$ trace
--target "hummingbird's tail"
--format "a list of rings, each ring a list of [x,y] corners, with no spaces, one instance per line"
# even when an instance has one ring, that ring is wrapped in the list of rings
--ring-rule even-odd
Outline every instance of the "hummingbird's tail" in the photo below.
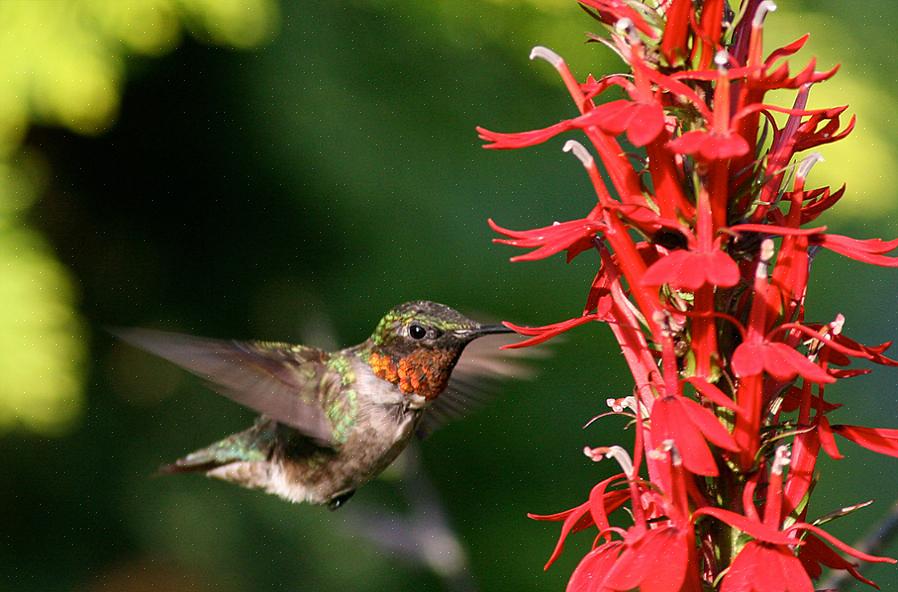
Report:
[[[158,474],[170,474],[190,472],[201,472],[205,473],[233,463],[245,463],[264,462],[268,460],[274,443],[276,423],[267,418],[261,417],[251,428],[227,437],[206,447],[193,452],[177,460],[173,463],[161,466],[158,470]]]

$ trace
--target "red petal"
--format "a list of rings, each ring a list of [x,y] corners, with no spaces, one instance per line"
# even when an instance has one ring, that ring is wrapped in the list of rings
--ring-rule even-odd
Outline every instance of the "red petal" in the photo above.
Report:
[[[712,133],[709,133],[698,154],[707,160],[727,160],[741,156],[749,152],[750,148],[748,142],[743,138],[737,134],[728,134],[724,135]]]
[[[600,531],[607,529],[609,525],[607,514],[618,508],[629,498],[629,491],[625,490],[614,491],[606,493],[607,487],[615,481],[626,477],[622,472],[604,480],[592,488],[590,493],[588,502],[593,522]]]
[[[805,570],[800,560],[787,548],[778,547],[776,550],[776,558],[780,566],[780,572],[782,575],[782,582],[786,583],[788,592],[814,592],[814,588],[812,580]]]
[[[719,474],[714,458],[700,430],[690,420],[689,416],[681,405],[681,398],[671,397],[658,398],[654,403],[651,412],[651,418],[653,441],[660,443],[667,438],[673,440],[682,458],[685,468],[693,473],[708,476],[715,476]]]
[[[691,377],[684,380],[690,384],[705,398],[711,401],[717,405],[738,412],[739,408],[732,399],[725,394],[719,388],[700,377]]]
[[[674,152],[686,154],[695,154],[700,150],[707,134],[707,132],[699,130],[693,130],[685,133],[671,141],[667,144],[668,148]]]
[[[883,241],[879,239],[870,239],[864,240],[854,239],[846,236],[831,234],[825,234],[812,238],[811,242],[850,258],[867,263],[888,267],[898,267],[898,257],[888,257],[883,254],[898,248],[898,239],[890,241]]]
[[[874,582],[864,577],[857,571],[856,566],[841,556],[815,536],[809,534],[804,539],[805,543],[800,549],[799,559],[805,564],[806,569],[813,578],[819,577],[822,571],[820,564],[833,569],[843,569],[847,571],[856,579],[875,588],[880,589]]]
[[[689,555],[688,540],[680,530],[672,526],[667,528],[663,527],[650,531],[645,535],[645,539],[638,552],[645,574],[639,589],[646,592],[679,592],[686,577],[686,573],[689,566]]]
[[[664,113],[660,104],[648,104],[642,103],[637,105],[632,109],[633,117],[627,129],[627,137],[634,146],[641,147],[646,145],[656,139],[664,129],[665,125]]]
[[[628,544],[606,578],[607,586],[615,590],[629,590],[637,587],[644,592],[678,592],[684,580],[688,563],[688,550],[686,538],[673,525],[647,531],[637,540]]]
[[[539,327],[527,327],[515,325],[507,321],[503,322],[505,326],[522,335],[530,335],[535,336],[530,339],[515,343],[501,346],[501,349],[513,349],[535,345],[546,341],[556,336],[577,326],[593,321],[598,320],[598,314],[590,314],[578,317],[550,325]]]
[[[668,143],[668,147],[675,152],[692,155],[705,160],[728,160],[746,154],[750,149],[748,142],[736,133],[720,134],[712,131],[700,130],[694,130],[684,134]]]
[[[759,374],[764,370],[763,353],[764,344],[743,342],[736,349],[732,358],[732,366],[737,376],[741,378]]]
[[[608,590],[604,585],[607,576],[617,559],[623,545],[622,541],[613,541],[597,547],[584,556],[574,571],[566,588],[566,592],[602,592]]]
[[[832,458],[838,460],[845,458],[838,449],[831,426],[825,416],[821,416],[818,421],[818,432],[821,445],[825,452]]]
[[[773,377],[782,380],[789,380],[799,375],[808,380],[817,383],[832,383],[836,380],[822,368],[785,343],[776,342],[767,344],[764,350],[764,361],[765,369]]]
[[[642,279],[643,284],[650,286],[659,286],[663,284],[668,284],[674,287],[694,291],[706,284],[710,284],[723,287],[729,287],[738,283],[740,275],[737,264],[724,252],[717,250],[711,252],[676,250],[660,258],[648,268]]]
[[[536,145],[573,128],[574,124],[572,120],[565,120],[549,127],[533,131],[514,133],[504,133],[494,132],[481,127],[475,128],[480,138],[488,143],[483,147],[490,149],[516,149]]]
[[[720,287],[730,287],[736,285],[739,281],[740,275],[738,266],[732,258],[721,250],[716,250],[708,254],[703,254],[706,261],[702,264],[707,266],[706,271],[708,282]]]
[[[661,46],[661,50],[668,63],[672,64],[680,57],[685,56],[687,50],[686,45],[692,4],[691,0],[673,0],[666,14],[667,20],[664,29]]]
[[[738,447],[732,436],[720,422],[713,412],[694,401],[685,397],[680,397],[679,401],[688,415],[690,420],[698,427],[707,439],[719,447],[732,451],[738,451]]]
[[[555,562],[562,552],[566,537],[573,531],[576,526],[584,516],[588,516],[589,506],[588,502],[573,509],[564,521],[559,538],[551,556],[543,568],[546,570]]]
[[[818,527],[811,524],[799,522],[790,527],[789,531],[801,530],[813,533],[821,538],[841,551],[866,562],[883,563],[895,564],[896,560],[892,558],[872,555],[865,553],[854,548]]]
[[[706,506],[695,511],[692,518],[696,518],[702,515],[708,515],[718,519],[748,534],[754,538],[764,542],[784,545],[795,544],[796,541],[791,538],[785,533],[766,525],[761,522],[747,518],[746,516],[721,508]]]
[[[843,437],[850,440],[863,447],[878,453],[894,457],[898,457],[898,429],[875,428],[846,425],[834,425],[831,430]]]
[[[754,589],[756,565],[759,563],[756,558],[759,546],[753,542],[749,542],[742,549],[730,566],[721,586],[720,592],[752,592]]]

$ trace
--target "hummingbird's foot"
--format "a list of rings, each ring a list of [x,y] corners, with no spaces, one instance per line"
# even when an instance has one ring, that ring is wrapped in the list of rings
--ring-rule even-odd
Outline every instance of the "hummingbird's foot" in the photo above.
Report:
[[[332,511],[336,510],[339,508],[355,494],[355,490],[351,490],[347,492],[337,496],[331,499],[327,504],[328,509]]]

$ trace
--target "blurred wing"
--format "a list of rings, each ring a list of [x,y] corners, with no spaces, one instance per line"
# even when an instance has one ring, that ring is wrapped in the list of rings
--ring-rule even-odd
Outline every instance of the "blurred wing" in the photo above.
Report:
[[[439,395],[424,413],[417,430],[418,437],[424,438],[450,421],[457,419],[488,402],[500,390],[503,383],[510,379],[531,379],[535,374],[534,369],[525,361],[547,356],[545,348],[528,348],[509,350],[500,350],[500,346],[520,340],[519,336],[498,335],[479,338],[466,347],[452,374],[447,390]]]
[[[316,395],[329,388],[339,388],[340,380],[326,365],[329,354],[318,349],[279,343],[228,341],[199,338],[180,334],[141,329],[112,329],[113,334],[130,344],[161,357],[208,381],[214,390],[236,402],[297,430],[324,445],[334,446],[333,429]]]

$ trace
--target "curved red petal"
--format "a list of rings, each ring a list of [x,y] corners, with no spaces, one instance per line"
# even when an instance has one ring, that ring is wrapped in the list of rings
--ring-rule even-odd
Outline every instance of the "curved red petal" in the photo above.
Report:
[[[694,519],[704,515],[711,516],[736,528],[763,542],[786,545],[795,544],[796,541],[790,538],[787,534],[756,520],[752,520],[743,515],[721,508],[706,506],[695,511],[693,515]]]
[[[653,440],[660,443],[667,439],[673,440],[683,460],[683,465],[692,473],[707,476],[717,476],[719,472],[713,456],[700,430],[691,421],[681,404],[683,398],[664,397],[655,401],[651,413],[651,419]]]
[[[732,366],[737,376],[742,377],[752,376],[760,374],[764,370],[763,353],[763,344],[759,344],[744,342],[736,348],[732,358]]]
[[[588,553],[576,567],[566,587],[566,592],[602,592],[607,589],[603,584],[616,561],[623,545],[622,541],[613,541],[597,547]]]
[[[681,405],[693,423],[700,429],[702,433],[709,441],[722,448],[732,451],[738,451],[739,449],[730,432],[723,426],[718,418],[708,409],[703,407],[697,402],[682,396],[679,400]]]
[[[841,436],[852,441],[861,446],[877,453],[895,457],[898,457],[898,429],[875,428],[847,425],[834,425],[831,430]]]

